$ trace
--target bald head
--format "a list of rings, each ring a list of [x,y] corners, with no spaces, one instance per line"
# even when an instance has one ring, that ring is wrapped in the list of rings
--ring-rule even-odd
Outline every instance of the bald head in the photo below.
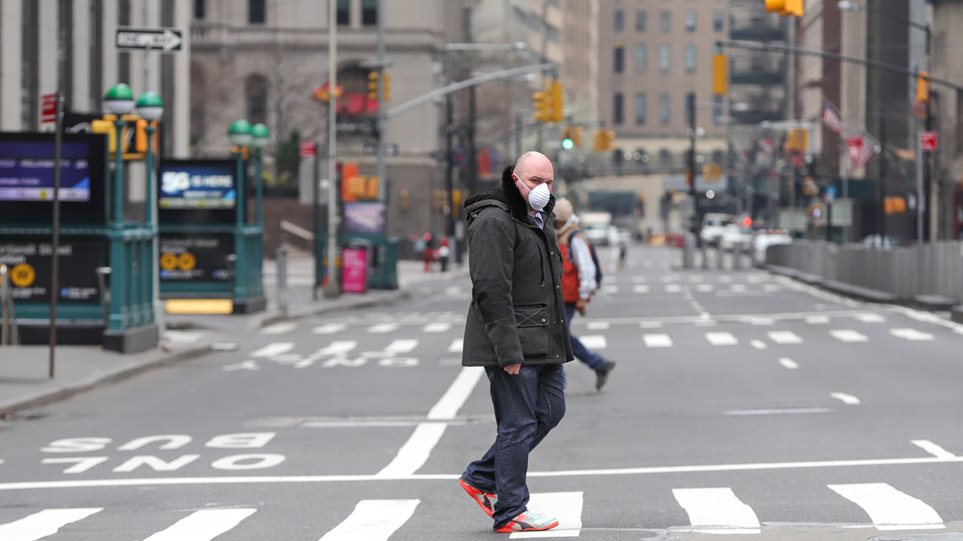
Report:
[[[548,157],[541,153],[536,151],[529,151],[522,154],[517,160],[513,172],[520,178],[527,180],[530,175],[536,170],[543,171],[547,170],[549,173],[545,179],[552,180],[554,171],[551,162]]]

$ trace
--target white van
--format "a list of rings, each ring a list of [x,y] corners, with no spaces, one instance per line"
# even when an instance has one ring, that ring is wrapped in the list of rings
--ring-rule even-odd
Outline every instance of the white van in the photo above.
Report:
[[[700,232],[700,238],[703,244],[714,246],[718,245],[727,225],[733,223],[733,215],[722,213],[708,213],[703,216],[702,224],[702,228]]]

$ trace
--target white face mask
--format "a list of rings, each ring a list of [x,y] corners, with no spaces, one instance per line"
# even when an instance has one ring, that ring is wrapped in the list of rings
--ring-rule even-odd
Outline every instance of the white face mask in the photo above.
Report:
[[[536,211],[541,212],[550,200],[550,191],[547,184],[543,183],[538,184],[534,189],[530,189],[520,180],[516,180],[516,186],[522,195],[526,198],[529,205]],[[525,194],[527,191],[527,197]]]

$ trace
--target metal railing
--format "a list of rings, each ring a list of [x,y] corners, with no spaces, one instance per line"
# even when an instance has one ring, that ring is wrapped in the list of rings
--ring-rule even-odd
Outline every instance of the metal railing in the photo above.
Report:
[[[9,282],[9,270],[6,265],[0,264],[0,346],[17,345],[19,340],[14,303],[12,293],[12,288]]]
[[[901,300],[910,300],[919,295],[937,295],[963,301],[963,242],[953,241],[941,241],[904,247],[882,248],[852,244],[837,244],[820,241],[803,241],[787,245],[772,246],[768,249],[766,259],[768,264],[794,269],[801,272],[818,276],[825,280],[831,280],[855,286],[891,293]]]

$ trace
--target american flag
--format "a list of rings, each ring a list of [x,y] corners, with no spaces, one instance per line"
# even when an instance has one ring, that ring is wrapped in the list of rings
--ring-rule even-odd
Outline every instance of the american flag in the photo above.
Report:
[[[836,133],[842,132],[844,125],[838,113],[833,105],[829,101],[825,101],[822,116],[823,123],[827,128]]]
[[[875,152],[875,145],[861,135],[847,137],[847,146],[853,169],[859,169],[865,166],[872,157]]]

